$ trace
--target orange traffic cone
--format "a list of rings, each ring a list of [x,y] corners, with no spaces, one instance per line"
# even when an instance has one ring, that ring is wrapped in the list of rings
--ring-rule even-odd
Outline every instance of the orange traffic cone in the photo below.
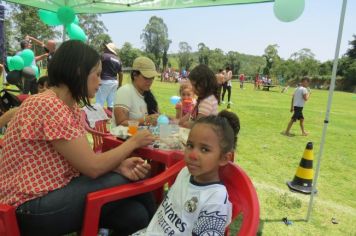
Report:
[[[287,182],[288,187],[293,191],[293,190],[299,192],[307,194],[310,194],[312,190],[313,174],[313,144],[312,142],[308,142],[302,158],[298,167],[294,178],[293,181]]]

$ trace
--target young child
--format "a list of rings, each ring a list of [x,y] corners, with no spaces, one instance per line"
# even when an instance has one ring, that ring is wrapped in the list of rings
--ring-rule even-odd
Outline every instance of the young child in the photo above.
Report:
[[[300,125],[303,137],[308,135],[304,128],[304,118],[303,113],[302,113],[305,102],[309,99],[310,95],[310,91],[306,88],[310,85],[309,84],[310,81],[308,77],[304,77],[301,81],[300,86],[298,86],[293,95],[291,103],[291,107],[290,112],[294,112],[288,125],[286,131],[282,134],[289,136],[291,136],[290,130],[293,124],[296,120],[300,120]]]
[[[193,109],[196,102],[194,98],[194,94],[192,86],[190,82],[188,81],[181,83],[179,92],[181,99],[181,101],[180,102],[176,104],[176,119],[180,119],[186,115],[191,113]]]
[[[232,206],[228,199],[228,194],[224,185],[220,182],[219,175],[219,167],[227,164],[232,159],[236,146],[237,138],[240,128],[239,118],[235,114],[225,110],[216,115],[212,115],[201,118],[194,123],[190,132],[186,145],[184,159],[186,163],[186,167],[181,170],[175,182],[164,199],[147,228],[133,234],[134,236],[143,235],[185,235],[224,235],[225,228],[230,224],[231,216]]]
[[[193,91],[198,97],[197,102],[193,110],[190,115],[187,115],[181,118],[179,124],[184,127],[190,128],[195,120],[205,116],[214,115],[218,114],[218,99],[217,92],[218,86],[214,72],[207,66],[203,64],[197,66],[191,71],[189,75],[189,79],[192,85]]]

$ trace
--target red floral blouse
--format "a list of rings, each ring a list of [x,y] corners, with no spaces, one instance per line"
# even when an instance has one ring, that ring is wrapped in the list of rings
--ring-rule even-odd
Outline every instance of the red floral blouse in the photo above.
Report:
[[[66,159],[61,154],[56,151],[51,143],[52,140],[62,139],[71,140],[85,135],[85,131],[81,116],[79,107],[70,108],[61,100],[56,95],[52,90],[47,90],[46,92],[36,95],[31,96],[24,101],[16,115],[10,122],[4,138],[4,145],[0,159],[0,203],[16,206],[20,205],[25,202],[45,195],[49,192],[66,186],[72,178],[79,175],[78,171],[72,167]]]

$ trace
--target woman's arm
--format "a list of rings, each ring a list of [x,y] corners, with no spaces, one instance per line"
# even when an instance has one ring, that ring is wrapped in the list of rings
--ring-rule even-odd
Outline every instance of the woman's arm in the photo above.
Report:
[[[20,107],[16,107],[14,108],[13,108],[4,113],[0,118],[0,127],[2,127],[8,124],[8,123],[15,115],[19,108]]]
[[[122,125],[127,126],[128,126],[129,115],[129,111],[127,109],[117,106],[115,106],[113,110],[114,112],[113,111],[115,118],[116,126]]]
[[[129,112],[127,109],[117,106],[114,109],[114,113],[116,125],[117,126],[119,125],[128,126],[128,120],[132,120],[129,117]],[[139,122],[139,125],[145,125],[149,124],[152,125],[156,125],[157,121],[157,117],[159,116],[159,113],[156,114],[146,115],[139,119],[135,119]]]
[[[67,140],[63,139],[55,140],[51,142],[54,147],[54,149],[64,156],[73,167],[83,174],[92,178],[95,178],[101,175],[117,168],[121,163],[124,160],[132,153],[132,151],[139,147],[148,145],[154,141],[154,138],[150,132],[146,130],[139,132],[121,145],[107,152],[99,154],[95,154],[90,146],[86,136],[83,136],[73,140]]]
[[[31,36],[27,35],[25,38],[25,39],[30,40],[34,42],[38,45],[44,47],[45,45],[43,44],[45,43]]]

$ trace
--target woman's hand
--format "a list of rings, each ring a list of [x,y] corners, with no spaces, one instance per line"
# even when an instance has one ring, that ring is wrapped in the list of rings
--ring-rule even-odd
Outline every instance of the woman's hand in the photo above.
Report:
[[[134,142],[135,147],[137,148],[149,145],[150,144],[155,140],[155,138],[152,134],[152,133],[147,130],[142,130],[140,131],[139,131],[129,139],[128,140],[127,142]]]
[[[156,114],[147,115],[145,118],[146,123],[149,125],[156,126],[157,124],[157,119],[159,115],[158,113],[154,113]]]
[[[149,177],[151,168],[150,164],[146,163],[145,162],[142,158],[138,157],[132,157],[124,160],[114,171],[122,175],[132,181],[137,181]]]

